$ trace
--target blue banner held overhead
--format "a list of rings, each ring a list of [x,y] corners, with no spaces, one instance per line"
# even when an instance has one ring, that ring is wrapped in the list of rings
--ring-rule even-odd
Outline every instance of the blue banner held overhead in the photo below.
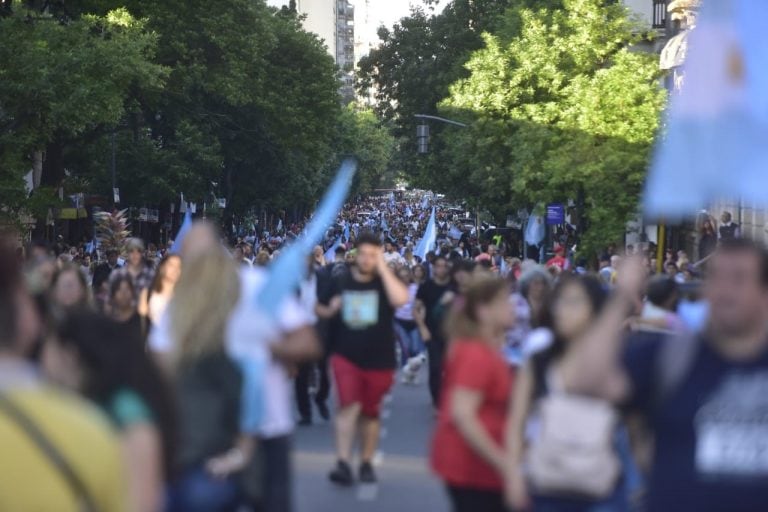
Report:
[[[346,158],[342,164],[334,180],[321,201],[315,213],[303,232],[292,244],[282,251],[276,260],[269,267],[267,281],[255,299],[255,305],[269,315],[274,315],[277,309],[287,296],[295,291],[307,273],[307,257],[311,252],[314,246],[324,235],[329,226],[334,222],[346,198],[355,172],[357,168],[357,161],[353,158]]]
[[[184,219],[180,228],[175,238],[172,246],[170,250],[170,254],[179,254],[181,250],[184,238],[189,230],[191,229],[193,223],[191,210],[186,208]]]
[[[436,226],[436,212],[434,207],[433,207],[424,235],[417,245],[413,255],[421,257],[422,261],[426,259],[427,253],[433,250],[436,240],[437,233]]]
[[[334,242],[331,246],[326,252],[324,256],[326,263],[334,262],[335,258],[335,252],[337,248],[341,245],[341,239],[339,236]]]

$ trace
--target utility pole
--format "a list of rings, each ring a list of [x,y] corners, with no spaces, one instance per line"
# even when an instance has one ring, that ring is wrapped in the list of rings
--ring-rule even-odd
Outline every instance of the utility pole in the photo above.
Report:
[[[116,134],[114,131],[111,136],[111,171],[112,183],[113,201],[116,207],[119,202],[119,198],[116,192]]]

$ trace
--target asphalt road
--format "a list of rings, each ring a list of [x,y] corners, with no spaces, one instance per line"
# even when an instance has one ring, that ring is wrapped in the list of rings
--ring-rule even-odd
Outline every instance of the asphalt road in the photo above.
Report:
[[[379,483],[375,485],[357,485],[348,489],[338,488],[328,481],[327,474],[335,462],[332,424],[316,420],[311,427],[298,427],[294,453],[295,494],[296,512],[343,512],[350,511],[391,512],[448,512],[450,508],[442,485],[431,473],[428,466],[428,456],[434,419],[425,379],[425,373],[422,369],[421,384],[414,386],[397,385],[383,407],[380,452],[376,460]]]

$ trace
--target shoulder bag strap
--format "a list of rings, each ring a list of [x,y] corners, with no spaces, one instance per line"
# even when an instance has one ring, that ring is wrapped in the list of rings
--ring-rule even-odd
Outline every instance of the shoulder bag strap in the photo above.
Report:
[[[43,432],[29,415],[28,415],[4,393],[0,392],[0,410],[18,426],[45,456],[65,480],[80,502],[82,512],[98,512],[96,505],[86,486],[60,451]]]

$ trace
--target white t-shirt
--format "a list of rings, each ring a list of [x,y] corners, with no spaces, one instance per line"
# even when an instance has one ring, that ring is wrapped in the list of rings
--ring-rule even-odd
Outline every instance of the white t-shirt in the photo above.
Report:
[[[256,267],[252,268],[242,267],[240,271],[241,295],[229,321],[225,338],[227,351],[233,359],[245,359],[260,363],[269,358],[263,387],[266,391],[263,420],[259,433],[262,438],[274,438],[290,434],[294,429],[292,384],[283,365],[271,359],[268,346],[279,341],[284,334],[301,328],[312,323],[309,314],[301,304],[292,296],[285,299],[279,310],[276,318],[269,318],[256,308],[256,296],[264,285],[269,274],[262,268]],[[152,350],[159,353],[169,353],[173,347],[168,317],[165,313],[160,322],[150,333],[149,344]]]
[[[153,293],[150,298],[148,304],[150,321],[153,325],[157,325],[163,316],[165,311],[166,311],[169,298],[159,294]]]

